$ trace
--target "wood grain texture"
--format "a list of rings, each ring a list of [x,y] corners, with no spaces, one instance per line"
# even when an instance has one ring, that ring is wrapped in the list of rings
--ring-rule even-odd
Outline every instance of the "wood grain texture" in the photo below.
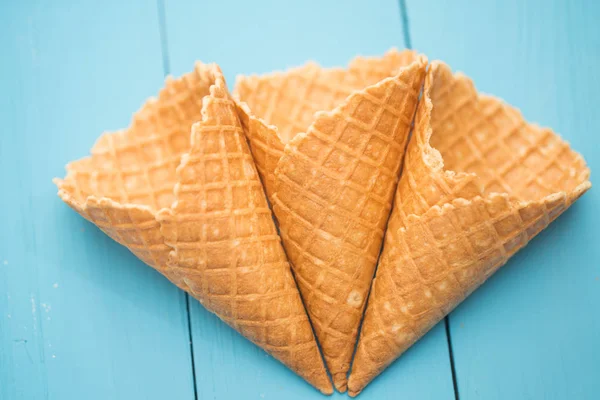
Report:
[[[600,250],[598,244],[598,230],[600,215],[597,210],[600,198],[595,187],[585,196],[451,314],[451,335],[460,399],[596,399],[600,390]],[[527,119],[553,128],[586,158],[593,174],[600,169],[600,148],[598,138],[600,126],[597,67],[600,61],[600,31],[597,26],[600,10],[597,2],[529,1],[444,1],[423,2],[409,0],[407,4],[411,38],[415,48],[428,54],[431,59],[440,58],[473,78],[478,89],[501,97],[521,109]]]
[[[102,131],[126,126],[133,111],[162,85],[163,76],[156,5],[154,1],[100,2],[44,1],[0,2],[0,43],[3,53],[0,69],[0,181],[3,187],[0,201],[0,399],[194,399],[184,294],[61,202],[50,179],[63,175],[66,162],[84,156]]]
[[[391,46],[404,47],[400,13],[396,0],[379,1],[374,4],[366,1],[324,2],[315,0],[291,2],[260,0],[251,2],[222,1],[200,2],[170,1],[165,3],[165,19],[171,69],[176,75],[188,71],[197,59],[207,62],[219,62],[232,89],[236,74],[262,73],[299,65],[311,58],[325,66],[344,65],[357,54],[372,55],[382,54]],[[253,345],[246,341],[193,301],[191,307],[195,368],[199,398],[285,398],[296,399],[321,398],[320,394]],[[366,389],[360,398],[423,398],[454,399],[447,344],[444,327],[440,325]],[[346,395],[335,394],[334,398],[346,398]]]

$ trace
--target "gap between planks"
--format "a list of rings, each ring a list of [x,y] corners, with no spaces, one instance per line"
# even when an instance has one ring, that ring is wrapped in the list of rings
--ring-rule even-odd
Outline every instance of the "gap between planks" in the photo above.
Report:
[[[165,78],[170,74],[170,65],[166,20],[165,4],[164,0],[157,0],[157,13],[159,28],[160,43],[162,58],[163,74]],[[196,375],[195,360],[193,339],[191,318],[190,303],[191,302],[190,295],[184,291],[185,300],[189,346],[191,365],[192,378],[193,384],[194,400],[198,400],[197,380]]]
[[[444,319],[445,331],[451,370],[452,380],[455,400],[460,400],[454,358],[451,336],[450,327],[449,314]],[[408,11],[406,0],[398,0],[400,12],[400,21],[402,25],[403,36],[405,47],[408,49],[412,49]]]

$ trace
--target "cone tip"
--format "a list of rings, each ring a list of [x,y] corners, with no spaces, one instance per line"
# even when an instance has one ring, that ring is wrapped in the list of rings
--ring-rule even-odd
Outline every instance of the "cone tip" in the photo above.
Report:
[[[333,382],[335,387],[338,392],[342,393],[346,392],[348,386],[347,373],[339,372],[341,373],[336,373],[332,375]]]

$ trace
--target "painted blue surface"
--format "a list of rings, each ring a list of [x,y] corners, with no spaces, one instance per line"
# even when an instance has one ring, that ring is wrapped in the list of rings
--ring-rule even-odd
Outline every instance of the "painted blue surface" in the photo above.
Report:
[[[132,112],[161,87],[165,71],[178,75],[192,69],[194,59],[219,62],[232,88],[236,74],[282,69],[313,59],[327,66],[345,64],[355,53],[380,54],[391,46],[406,47],[403,31],[406,27],[414,47],[471,75],[480,89],[501,96],[522,109],[526,117],[554,128],[585,156],[594,173],[600,166],[597,66],[600,62],[600,7],[593,2],[531,1],[407,1],[408,26],[403,26],[397,1],[307,1],[120,1],[90,2],[28,0],[19,2],[0,1],[0,183],[0,370],[0,399],[195,399],[201,399],[324,398],[300,379],[203,309],[195,300],[190,300],[190,328],[184,294],[63,205],[49,179],[62,175],[65,162],[84,156],[102,130],[126,127]],[[450,316],[451,343],[460,399],[594,399],[600,396],[600,297],[599,198],[594,188]],[[364,390],[360,398],[454,399],[447,335],[442,323]]]
[[[0,276],[0,400],[72,399],[189,399],[193,397],[193,380],[184,294],[62,203],[50,179],[64,175],[64,163],[87,154],[91,145],[103,130],[126,126],[133,111],[162,85],[163,75],[155,1],[99,2],[63,1],[0,2],[0,45],[3,52],[0,63]]]

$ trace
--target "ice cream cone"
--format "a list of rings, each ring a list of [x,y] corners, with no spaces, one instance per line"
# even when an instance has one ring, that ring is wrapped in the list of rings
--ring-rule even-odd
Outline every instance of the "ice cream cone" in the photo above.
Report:
[[[513,255],[590,188],[589,171],[582,157],[576,153],[552,131],[527,123],[518,111],[495,98],[477,93],[471,81],[461,74],[454,75],[444,63],[433,62],[426,77],[423,96],[417,112],[414,131],[405,157],[403,173],[397,190],[382,253],[366,311],[349,381],[349,394],[354,397],[375,377],[481,284]]]
[[[264,349],[324,393],[331,394],[332,388],[276,229],[232,99],[227,91],[221,71],[217,66],[197,63],[195,71],[177,80],[169,79],[157,100],[151,98],[135,117],[128,130],[102,136],[93,148],[91,157],[69,164],[65,180],[56,180],[61,198],[82,215],[200,301],[205,307],[250,340]]]
[[[242,119],[256,161],[279,224],[282,239],[336,388],[340,391],[346,390],[348,372],[365,303],[378,257],[396,186],[406,143],[425,71],[426,59],[413,53],[392,51],[381,59],[358,59],[352,62],[347,70],[321,68],[312,63],[284,74],[238,79],[237,92]]]

